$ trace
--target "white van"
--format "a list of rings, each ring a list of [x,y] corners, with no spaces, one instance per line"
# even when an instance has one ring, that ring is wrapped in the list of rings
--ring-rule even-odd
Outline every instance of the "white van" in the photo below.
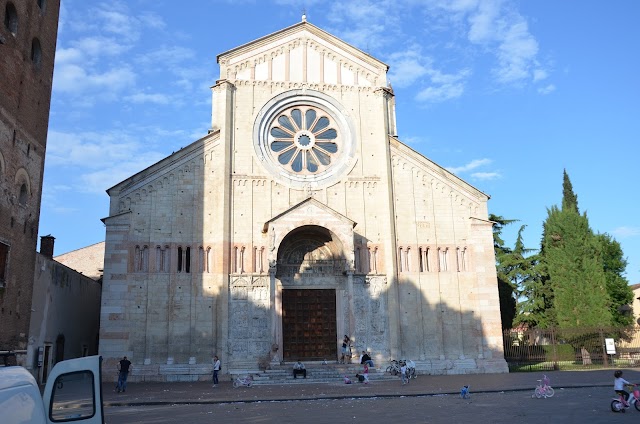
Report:
[[[36,381],[32,375],[24,368],[19,366],[5,367],[0,367],[0,424],[48,424],[64,422],[71,422],[85,424],[104,424],[102,394],[101,369],[102,356],[91,356],[63,361],[56,364],[49,375],[42,397]]]

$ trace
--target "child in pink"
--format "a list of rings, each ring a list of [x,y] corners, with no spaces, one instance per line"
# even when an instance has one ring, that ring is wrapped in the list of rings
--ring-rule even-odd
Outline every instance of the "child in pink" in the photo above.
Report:
[[[369,380],[368,373],[369,373],[369,369],[368,364],[365,363],[364,366],[364,370],[363,374],[364,378],[364,383],[367,384],[368,384]]]

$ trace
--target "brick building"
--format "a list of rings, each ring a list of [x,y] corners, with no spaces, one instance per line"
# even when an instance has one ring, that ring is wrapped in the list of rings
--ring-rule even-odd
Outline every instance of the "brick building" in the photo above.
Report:
[[[176,381],[210,378],[210,357],[215,353],[223,359],[226,371],[254,369],[300,359],[307,361],[339,360],[342,337],[350,336],[355,352],[370,350],[377,364],[392,358],[412,358],[420,372],[431,374],[505,372],[492,228],[487,209],[488,196],[407,146],[397,137],[394,93],[387,81],[387,64],[304,21],[219,55],[220,77],[212,88],[212,123],[208,135],[109,189],[110,209],[107,217],[100,339],[100,351],[107,367],[115,367],[116,359],[126,354],[135,365],[132,379]]]
[[[0,323],[0,350],[23,350],[27,347],[36,257],[36,250],[52,83],[60,4],[60,0],[0,0],[0,14],[2,18],[0,25]]]

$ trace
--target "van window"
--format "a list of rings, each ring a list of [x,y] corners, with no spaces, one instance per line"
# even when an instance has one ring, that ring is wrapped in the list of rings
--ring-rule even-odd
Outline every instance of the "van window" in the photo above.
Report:
[[[54,422],[63,422],[74,421],[93,417],[96,413],[95,408],[94,377],[92,372],[86,370],[84,371],[63,374],[57,377],[55,381],[49,413],[50,420]]]

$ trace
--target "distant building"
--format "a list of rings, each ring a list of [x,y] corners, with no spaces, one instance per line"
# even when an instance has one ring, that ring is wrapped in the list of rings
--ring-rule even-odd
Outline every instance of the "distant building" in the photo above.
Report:
[[[68,252],[54,257],[53,259],[58,262],[94,280],[101,282],[103,274],[104,255],[105,249],[105,242],[103,241],[98,243]]]
[[[415,360],[419,372],[438,374],[508,372],[504,358],[492,229],[488,216],[488,196],[404,144],[397,137],[394,94],[387,80],[388,65],[304,20],[299,23],[218,55],[221,75],[213,87],[212,125],[209,134],[109,189],[110,207],[107,218],[100,345],[106,368],[114,368],[118,358],[126,354],[134,363],[133,379],[176,381],[210,379],[210,358],[215,353],[226,363],[222,371],[245,370],[301,359],[307,361],[339,360],[343,335],[349,335],[356,360],[359,351],[370,350],[375,363],[386,363],[390,358]]]
[[[98,340],[101,290],[100,277],[93,279],[53,259],[54,237],[44,235],[41,239],[41,250],[36,256],[34,286],[31,308],[31,315],[27,353],[24,365],[29,369],[40,383],[44,384],[54,364],[62,360],[98,354]],[[73,252],[80,254],[83,248]]]
[[[0,14],[2,18],[0,25],[0,324],[0,350],[23,350],[27,348],[31,314],[37,239],[40,211],[44,165],[60,4],[60,0],[0,0]]]

